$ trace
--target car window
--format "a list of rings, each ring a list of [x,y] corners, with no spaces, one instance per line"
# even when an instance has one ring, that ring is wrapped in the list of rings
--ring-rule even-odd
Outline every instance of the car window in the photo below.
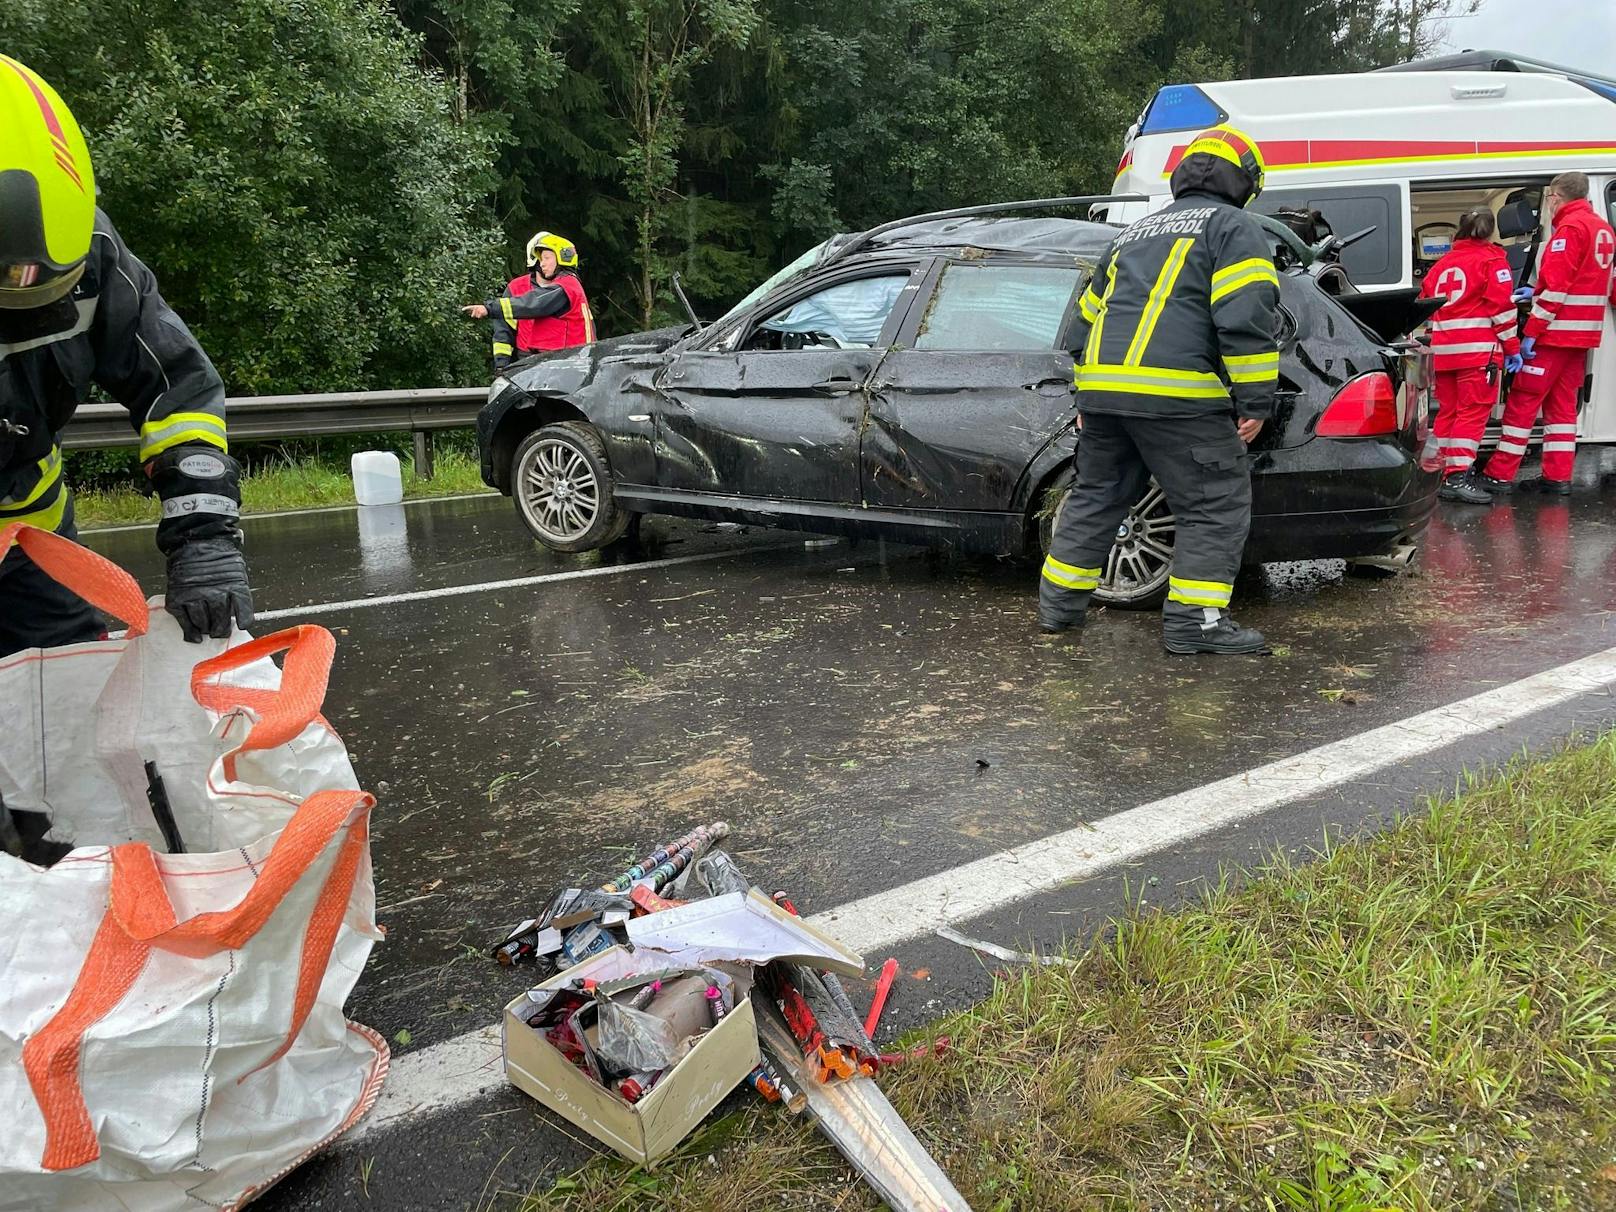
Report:
[[[992,351],[1053,349],[1063,319],[1083,273],[1074,267],[993,266],[977,264],[950,264],[945,270],[913,344],[918,350],[963,350]]]
[[[746,348],[870,348],[876,344],[888,317],[910,275],[906,272],[842,282],[809,295],[761,322]]]
[[[826,240],[803,253],[787,265],[770,276],[745,296],[715,322],[715,326],[722,326],[732,317],[741,313],[775,289],[815,264],[831,241]]]

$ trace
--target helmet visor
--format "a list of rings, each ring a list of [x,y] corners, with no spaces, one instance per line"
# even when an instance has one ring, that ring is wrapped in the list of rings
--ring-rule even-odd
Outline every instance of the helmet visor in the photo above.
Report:
[[[63,271],[37,262],[0,263],[0,308],[15,310],[37,308],[59,300],[68,294],[82,275],[84,268],[83,261]]]

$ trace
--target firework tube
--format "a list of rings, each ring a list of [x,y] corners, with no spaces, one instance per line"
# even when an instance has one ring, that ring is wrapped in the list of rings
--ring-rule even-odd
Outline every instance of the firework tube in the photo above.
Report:
[[[728,835],[729,827],[726,822],[717,821],[693,831],[684,837],[660,847],[621,874],[601,887],[602,891],[617,893],[626,891],[637,881],[644,878],[666,863],[676,854],[687,847],[702,851],[712,844]]]

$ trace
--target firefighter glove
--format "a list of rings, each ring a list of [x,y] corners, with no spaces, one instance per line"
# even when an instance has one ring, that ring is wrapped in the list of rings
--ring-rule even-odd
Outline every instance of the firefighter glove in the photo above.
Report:
[[[168,556],[166,609],[179,621],[186,642],[199,642],[206,636],[222,639],[230,636],[233,624],[245,629],[253,622],[253,608],[245,561],[238,538],[223,537],[195,538],[182,543]]]

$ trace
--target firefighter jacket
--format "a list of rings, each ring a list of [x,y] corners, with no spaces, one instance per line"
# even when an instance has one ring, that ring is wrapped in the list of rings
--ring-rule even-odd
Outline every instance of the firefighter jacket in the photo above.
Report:
[[[1435,371],[1450,371],[1481,367],[1519,351],[1516,308],[1511,299],[1514,278],[1505,252],[1491,240],[1465,239],[1456,241],[1451,250],[1427,270],[1421,289],[1420,298],[1446,297],[1446,301],[1429,322]]]
[[[1538,268],[1536,294],[1522,335],[1546,346],[1587,349],[1597,347],[1601,341],[1606,305],[1616,300],[1612,285],[1612,268],[1616,253],[1616,237],[1610,224],[1600,217],[1585,198],[1563,202],[1554,217],[1552,230]]]
[[[0,311],[0,525],[21,521],[52,531],[61,527],[69,497],[63,478],[59,435],[95,385],[125,406],[139,437],[139,461],[148,466],[159,456],[181,447],[227,452],[224,391],[218,372],[182,320],[163,301],[153,274],[127,247],[106,215],[97,209],[91,248],[83,275],[67,297],[41,308]],[[167,552],[176,537],[234,530],[240,503],[217,492],[188,492],[180,477],[170,477],[157,487],[164,499],[157,543]]]
[[[496,368],[501,368],[514,357],[534,352],[568,348],[592,342],[595,338],[593,317],[581,283],[574,273],[562,269],[549,283],[541,285],[535,274],[529,273],[512,280],[503,295],[486,303],[494,322],[493,352]]]
[[[1073,344],[1079,406],[1081,410],[1134,415],[1191,415],[1232,410],[1242,417],[1266,418],[1272,415],[1279,365],[1277,330],[1279,289],[1267,234],[1252,216],[1210,193],[1188,192],[1163,209],[1133,224],[1112,242],[1081,297]]]

